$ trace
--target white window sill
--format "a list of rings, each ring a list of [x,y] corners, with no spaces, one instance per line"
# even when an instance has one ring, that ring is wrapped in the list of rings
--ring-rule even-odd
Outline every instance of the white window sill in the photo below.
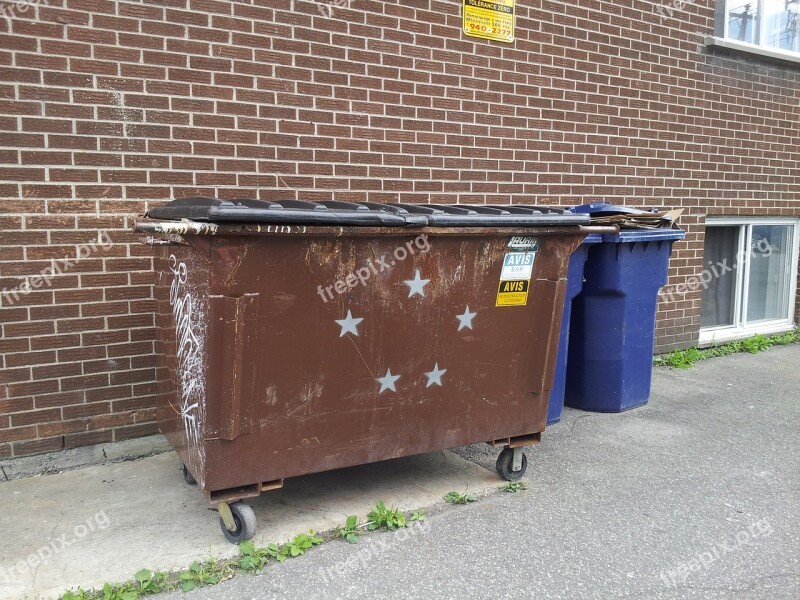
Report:
[[[720,47],[730,49],[746,52],[757,55],[784,61],[795,63],[800,63],[800,53],[779,49],[763,47],[741,41],[711,36],[706,36],[704,42],[706,46]]]
[[[767,336],[778,335],[791,331],[795,329],[795,324],[790,321],[766,323],[759,326],[755,325],[749,327],[731,328],[725,328],[701,330],[698,343],[698,347],[705,347],[725,343],[736,340],[749,338],[758,334]]]

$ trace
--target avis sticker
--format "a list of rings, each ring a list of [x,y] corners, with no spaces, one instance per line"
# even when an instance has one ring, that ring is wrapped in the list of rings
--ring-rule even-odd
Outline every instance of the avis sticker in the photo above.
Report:
[[[505,254],[503,267],[501,275],[501,281],[531,279],[532,275],[536,252],[514,252]]]
[[[522,280],[518,281],[501,281],[499,285],[496,307],[517,306],[526,306],[527,304],[530,285],[530,280]]]

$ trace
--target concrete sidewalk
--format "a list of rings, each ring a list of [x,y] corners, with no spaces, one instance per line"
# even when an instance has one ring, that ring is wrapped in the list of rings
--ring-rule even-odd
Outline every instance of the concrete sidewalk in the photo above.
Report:
[[[516,598],[701,598],[800,598],[800,432],[800,345],[756,355],[738,355],[705,362],[688,371],[656,370],[652,403],[622,415],[597,415],[568,410],[562,423],[547,430],[542,446],[532,451],[527,480],[531,490],[518,494],[498,493],[501,483],[492,469],[497,451],[482,445],[394,461],[293,480],[284,490],[266,494],[254,503],[262,526],[255,542],[281,541],[310,528],[321,532],[343,522],[346,514],[365,515],[378,498],[407,509],[437,505],[425,534],[402,539],[392,534],[371,534],[355,546],[336,540],[255,577],[241,576],[214,588],[163,597],[190,600],[237,598]],[[56,548],[45,563],[24,571],[19,587],[0,586],[0,598],[51,596],[68,588],[129,579],[136,570],[182,568],[211,554],[222,559],[237,552],[222,538],[215,513],[208,510],[201,493],[183,483],[173,453],[138,460],[0,484],[1,568],[9,569],[26,556],[47,547]],[[486,497],[467,507],[442,507],[443,494],[467,488]]]
[[[223,559],[238,555],[238,548],[224,540],[216,512],[210,511],[203,494],[183,481],[176,456],[171,452],[141,460],[86,468],[53,475],[16,480],[0,484],[0,531],[4,532],[0,552],[0,600],[56,596],[71,588],[100,586],[105,582],[127,581],[141,568],[166,571],[186,568],[191,562],[212,556]],[[480,495],[501,485],[496,475],[448,451],[293,479],[283,488],[250,501],[259,518],[259,530],[253,541],[259,545],[286,541],[301,532],[330,530],[343,523],[349,514],[366,515],[379,499],[406,510],[436,504],[448,491],[468,489]],[[18,567],[19,561],[38,552],[47,559]]]

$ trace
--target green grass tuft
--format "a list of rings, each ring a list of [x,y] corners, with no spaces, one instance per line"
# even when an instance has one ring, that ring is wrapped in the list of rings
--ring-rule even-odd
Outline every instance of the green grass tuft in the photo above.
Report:
[[[768,350],[774,346],[787,345],[800,342],[800,329],[796,329],[781,335],[769,337],[758,334],[750,338],[702,349],[694,348],[683,350],[677,350],[670,353],[658,356],[654,360],[654,366],[665,366],[678,369],[689,369],[697,362],[711,358],[730,355],[742,352],[748,352],[754,354]]]

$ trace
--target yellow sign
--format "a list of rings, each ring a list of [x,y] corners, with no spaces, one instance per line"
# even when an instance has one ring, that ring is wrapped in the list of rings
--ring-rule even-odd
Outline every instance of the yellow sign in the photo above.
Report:
[[[499,285],[496,307],[515,306],[526,306],[527,304],[529,289],[530,285],[530,281],[525,280],[521,281],[501,281]]]
[[[510,43],[514,41],[515,17],[515,0],[463,0],[463,23],[465,35]]]

